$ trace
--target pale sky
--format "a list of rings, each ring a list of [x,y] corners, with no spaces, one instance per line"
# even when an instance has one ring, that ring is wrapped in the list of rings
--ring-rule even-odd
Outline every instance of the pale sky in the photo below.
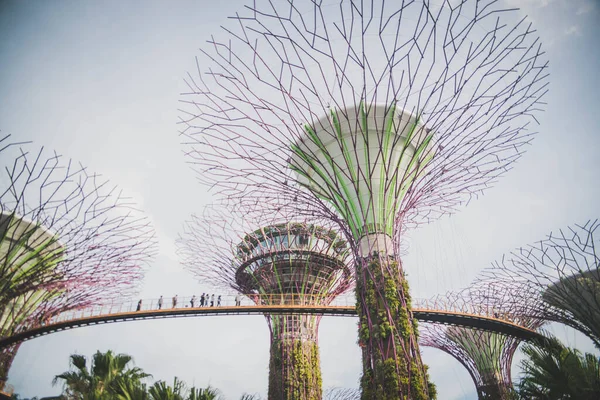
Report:
[[[197,50],[245,1],[44,1],[0,1],[0,130],[18,140],[31,140],[84,163],[91,170],[102,174],[134,197],[154,221],[160,241],[160,253],[141,284],[140,298],[197,295],[212,288],[197,282],[179,266],[174,243],[184,221],[212,200],[185,163],[177,131],[178,101],[186,71],[193,69]],[[539,134],[524,157],[495,186],[455,215],[412,232],[405,262],[414,298],[426,297],[467,286],[477,272],[512,249],[543,238],[549,231],[599,216],[600,87],[597,76],[600,66],[600,3],[592,0],[505,0],[513,6],[520,6],[538,30],[550,61],[551,86],[546,111],[540,119]],[[68,369],[68,355],[78,352],[89,356],[97,350],[111,350],[132,354],[137,364],[158,379],[172,381],[174,376],[201,386],[210,384],[221,389],[229,399],[238,399],[242,392],[257,392],[266,395],[269,339],[267,324],[262,316],[223,316],[122,323],[77,329],[26,342],[19,351],[8,380],[22,396],[47,396],[60,393],[59,387],[51,387],[52,377]],[[321,321],[320,337],[323,386],[359,387],[360,361],[355,319],[327,317]],[[441,400],[476,399],[475,388],[465,368],[440,350],[423,349]],[[589,340],[559,325],[551,329],[571,345],[592,351]],[[513,367],[513,379],[519,371]]]

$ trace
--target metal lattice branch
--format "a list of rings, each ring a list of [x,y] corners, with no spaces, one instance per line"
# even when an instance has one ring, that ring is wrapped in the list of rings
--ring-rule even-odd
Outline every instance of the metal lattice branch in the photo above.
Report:
[[[284,290],[281,282],[271,275],[249,276],[244,266],[251,266],[252,262],[263,257],[271,259],[287,254],[320,253],[327,254],[335,251],[335,258],[342,266],[350,262],[346,242],[339,238],[331,228],[331,224],[323,220],[291,220],[289,216],[276,215],[266,210],[261,218],[248,217],[219,205],[206,207],[202,216],[192,215],[191,220],[186,222],[183,233],[178,240],[178,250],[183,266],[201,281],[208,282],[218,287],[249,295],[256,294],[274,294]],[[334,298],[352,288],[353,279],[347,268],[339,271],[326,286],[307,286],[308,275],[294,275],[294,286],[289,289],[308,300],[312,296],[322,304],[327,304]],[[275,244],[272,240],[260,240],[265,237],[294,235],[295,231],[305,231],[318,238],[319,242],[307,244],[300,249],[286,249],[285,246]],[[263,276],[265,281],[258,282]]]
[[[7,135],[3,136],[0,135],[0,153],[1,153],[5,150],[6,150],[12,146],[16,146],[23,145],[30,142],[13,142],[11,138],[11,135]]]
[[[487,188],[519,158],[534,134],[528,127],[541,107],[546,88],[546,65],[538,38],[529,25],[508,10],[499,9],[494,1],[463,1],[455,7],[449,0],[435,6],[426,0],[403,3],[375,0],[332,3],[258,1],[233,19],[235,26],[226,27],[222,39],[213,39],[197,61],[198,71],[186,79],[190,91],[182,95],[182,132],[189,161],[198,171],[200,180],[215,186],[228,200],[250,214],[266,198],[279,209],[330,219],[339,225],[355,254],[358,309],[360,321],[359,342],[363,348],[363,398],[429,398],[428,388],[410,312],[410,295],[398,255],[401,234],[408,225],[426,222],[450,212]]]
[[[435,347],[449,354],[457,360],[467,369],[477,389],[479,398],[488,398],[484,396],[496,392],[503,394],[502,386],[508,389],[511,385],[510,374],[510,365],[512,361],[512,354],[504,349],[511,347],[510,338],[500,334],[464,328],[430,324],[421,324],[420,329],[420,342],[421,346]]]
[[[455,358],[467,369],[473,380],[478,392],[479,398],[503,398],[508,395],[512,387],[511,368],[513,357],[520,343],[518,338],[495,332],[483,331],[463,327],[428,324],[423,324],[420,330],[420,345],[437,348],[449,354]],[[534,307],[526,303],[520,304],[513,301],[514,293],[506,290],[502,291],[496,286],[483,286],[475,285],[461,292],[450,292],[443,296],[439,296],[431,301],[446,305],[451,308],[467,308],[474,311],[491,313],[497,318],[505,319],[529,329],[539,329],[544,322],[541,315],[536,315]]]
[[[323,398],[326,400],[356,400],[360,399],[360,393],[357,389],[341,388],[330,388],[325,390]]]
[[[482,285],[496,285],[500,290],[510,290],[516,293],[512,301],[518,304],[526,302],[531,305],[533,312],[549,320],[563,323],[587,335],[596,345],[600,346],[600,265],[600,256],[597,251],[600,237],[597,232],[599,220],[590,220],[584,224],[572,226],[554,233],[549,234],[547,238],[536,243],[513,251],[482,272],[480,279]]]
[[[353,281],[352,275],[347,265],[349,254],[347,243],[338,237],[337,233],[326,226],[315,221],[279,220],[269,212],[257,221],[219,207],[208,207],[201,218],[194,216],[186,225],[178,243],[183,265],[200,279],[242,293],[258,304],[279,305],[328,305],[335,297],[351,288]],[[293,314],[273,315],[265,314],[270,329],[271,343],[269,370],[269,399],[321,399],[321,378],[318,345],[318,328],[321,316]]]
[[[2,150],[0,187],[0,336],[6,337],[35,322],[44,321],[61,312],[105,303],[132,293],[143,274],[143,268],[153,255],[156,247],[153,229],[148,219],[135,209],[134,203],[100,176],[90,173],[81,165],[53,153],[31,147],[7,146]]]
[[[219,186],[224,194],[234,198],[243,193],[245,201],[288,193],[288,201],[302,194],[303,176],[313,170],[336,171],[339,180],[322,183],[318,189],[322,196],[334,198],[345,178],[351,180],[358,175],[367,176],[372,172],[358,167],[362,141],[359,136],[338,145],[339,152],[348,151],[349,157],[327,159],[313,150],[303,151],[303,164],[293,160],[298,153],[293,147],[307,141],[318,147],[306,130],[326,130],[335,139],[336,122],[354,124],[362,112],[375,118],[373,129],[384,130],[385,116],[399,111],[412,116],[412,122],[417,128],[412,145],[423,153],[413,167],[398,173],[392,173],[402,160],[386,157],[386,148],[402,146],[400,134],[387,143],[380,139],[378,152],[371,155],[386,161],[385,188],[396,192],[390,208],[401,212],[404,221],[414,222],[431,219],[448,212],[489,186],[519,158],[533,134],[529,125],[541,107],[547,84],[546,63],[534,30],[526,22],[506,23],[515,13],[497,8],[495,2],[465,1],[455,8],[445,0],[440,8],[427,1],[404,3],[376,0],[364,2],[321,3],[307,2],[257,2],[235,18],[236,26],[228,26],[222,40],[213,39],[198,60],[198,71],[186,79],[190,91],[182,96],[182,130],[189,162],[198,170],[200,180]],[[356,212],[366,221],[368,209],[352,210],[352,204],[339,202],[332,207],[346,217]],[[332,210],[330,204],[320,203],[325,215]],[[367,127],[355,126],[363,134]]]

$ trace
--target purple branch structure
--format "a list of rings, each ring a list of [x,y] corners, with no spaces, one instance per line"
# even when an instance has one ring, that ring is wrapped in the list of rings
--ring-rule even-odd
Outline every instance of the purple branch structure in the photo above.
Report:
[[[420,342],[422,346],[434,347],[446,352],[455,358],[467,369],[473,380],[476,387],[479,399],[496,400],[510,399],[512,391],[511,368],[513,357],[520,343],[519,339],[505,334],[457,326],[449,326],[434,324],[423,324],[420,330]],[[540,315],[536,315],[534,311],[526,304],[517,305],[513,301],[513,293],[509,291],[498,292],[495,287],[476,286],[461,292],[439,296],[432,301],[439,303],[470,308],[475,312],[487,313],[530,329],[538,329],[544,322]]]
[[[324,391],[324,400],[360,400],[360,394],[359,390],[355,389],[341,388],[330,388]]]
[[[362,399],[430,399],[410,308],[410,295],[398,252],[404,230],[452,212],[493,184],[523,153],[534,133],[531,126],[542,107],[547,87],[547,64],[534,29],[517,11],[500,9],[496,1],[398,1],[373,0],[332,2],[257,0],[235,16],[219,35],[211,40],[197,59],[197,70],[185,79],[189,89],[181,98],[181,133],[189,162],[197,171],[200,180],[212,186],[231,203],[250,213],[266,208],[293,210],[296,216],[310,215],[335,221],[346,238],[355,258],[359,319],[359,338],[363,351]]]
[[[479,284],[498,286],[498,291],[509,290],[516,293],[511,302],[532,304],[532,311],[548,320],[562,323],[583,333],[593,341],[596,347],[600,347],[600,255],[598,251],[600,244],[599,221],[595,219],[580,225],[574,225],[549,234],[547,238],[529,246],[517,249],[504,257],[482,272]]]
[[[225,289],[234,290],[252,299],[256,304],[273,305],[328,305],[338,295],[350,289],[353,282],[351,272],[347,265],[349,251],[346,243],[334,231],[319,223],[275,221],[271,218],[264,218],[257,224],[247,223],[241,216],[211,207],[206,210],[202,218],[194,216],[186,224],[183,235],[179,241],[183,265],[200,279]],[[318,328],[321,315],[277,314],[265,314],[271,334],[268,395],[270,400],[290,400],[294,399],[317,400],[322,398],[321,377],[318,344]]]
[[[0,337],[8,337],[24,329],[43,324],[53,316],[65,311],[99,305],[132,294],[143,273],[143,269],[155,252],[154,231],[149,220],[136,210],[133,203],[116,188],[99,176],[90,173],[82,166],[56,154],[17,145],[5,146],[0,141],[2,174],[0,178]],[[0,389],[5,384],[10,366],[18,348],[18,344],[0,351]]]

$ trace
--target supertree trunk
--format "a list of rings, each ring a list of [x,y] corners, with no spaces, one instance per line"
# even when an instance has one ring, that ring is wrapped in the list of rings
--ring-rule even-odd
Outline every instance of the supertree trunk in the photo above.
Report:
[[[4,390],[4,388],[8,379],[8,374],[13,361],[19,348],[21,344],[19,343],[0,350],[0,391]]]
[[[59,313],[102,304],[117,296],[121,298],[132,292],[143,275],[143,267],[153,255],[156,243],[150,221],[136,210],[133,203],[114,187],[79,164],[43,150],[35,151],[17,146],[2,147],[0,187],[0,338],[4,339],[29,328],[38,326]],[[0,377],[4,385],[11,364],[19,344],[1,349]]]
[[[268,400],[322,400],[322,384],[319,351],[318,344],[316,339],[317,335],[316,328],[313,333],[310,338],[287,337],[283,335],[279,338],[272,338],[270,351]],[[282,320],[289,318],[296,318],[304,319],[308,317],[292,316],[273,316],[270,318]]]
[[[215,188],[231,203],[249,213],[267,209],[293,211],[296,216],[320,217],[336,223],[352,248],[359,282],[358,307],[364,327],[365,365],[363,384],[363,399],[412,399],[429,397],[410,313],[410,299],[394,247],[402,240],[401,232],[453,212],[493,184],[520,157],[531,138],[530,123],[542,106],[547,84],[547,64],[534,30],[512,11],[500,9],[498,1],[416,1],[348,0],[332,4],[310,1],[255,1],[232,19],[235,24],[225,27],[224,37],[213,37],[197,62],[198,70],[185,79],[189,89],[182,99],[181,132],[185,139],[186,151],[201,180]],[[362,246],[372,239],[384,241],[386,246]]]
[[[512,387],[509,385],[500,381],[496,380],[495,382],[482,386],[477,387],[477,392],[479,400],[509,400],[512,392]]]
[[[347,242],[340,238],[337,232],[315,221],[291,222],[285,217],[286,222],[275,221],[271,212],[256,220],[249,220],[226,208],[207,208],[204,218],[193,217],[186,225],[185,234],[179,241],[183,264],[203,281],[209,281],[218,286],[230,288],[244,294],[255,303],[261,305],[291,306],[295,305],[314,306],[325,306],[331,303],[335,297],[351,288],[353,283],[353,275],[347,265],[349,254]],[[323,396],[318,344],[318,328],[321,315],[273,314],[264,314],[271,333],[268,396],[268,400],[321,400]]]
[[[357,269],[356,285],[357,299],[357,310],[359,317],[359,341],[363,354],[363,375],[361,379],[362,399],[425,399],[429,398],[426,374],[420,355],[417,339],[417,327],[410,310],[411,300],[408,285],[399,263],[392,257],[375,255],[363,258]]]
[[[511,367],[514,354],[522,340],[500,332],[493,332],[458,326],[449,326],[437,324],[425,324],[422,329],[420,340],[421,345],[437,348],[451,355],[465,367],[471,376],[480,400],[508,400],[513,398]],[[482,315],[486,314],[496,319],[500,318],[534,331],[544,323],[540,315],[535,313],[532,305],[526,302],[522,304],[514,303],[515,292],[491,284],[489,285],[472,285],[461,292],[450,292],[432,299],[432,303],[443,309],[457,309],[466,312],[475,312]]]

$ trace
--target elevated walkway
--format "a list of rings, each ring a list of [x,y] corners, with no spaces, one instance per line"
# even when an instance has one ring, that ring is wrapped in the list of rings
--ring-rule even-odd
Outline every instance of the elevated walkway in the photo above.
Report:
[[[354,296],[340,296],[327,305],[318,305],[319,300],[308,296],[288,296],[284,299],[279,295],[265,295],[251,300],[245,296],[239,299],[239,306],[234,296],[223,296],[219,305],[217,296],[213,305],[200,306],[197,300],[192,308],[191,298],[181,298],[174,306],[172,299],[164,300],[159,309],[158,299],[144,300],[138,312],[136,302],[132,302],[63,313],[46,321],[27,327],[14,335],[0,339],[0,349],[16,343],[53,333],[80,327],[117,322],[168,318],[225,315],[295,314],[313,314],[327,316],[357,316]],[[509,315],[499,315],[491,310],[477,309],[465,310],[453,308],[451,304],[443,304],[417,300],[412,311],[415,318],[420,321],[467,327],[510,335],[526,341],[534,340],[542,337],[539,333],[512,322]]]

